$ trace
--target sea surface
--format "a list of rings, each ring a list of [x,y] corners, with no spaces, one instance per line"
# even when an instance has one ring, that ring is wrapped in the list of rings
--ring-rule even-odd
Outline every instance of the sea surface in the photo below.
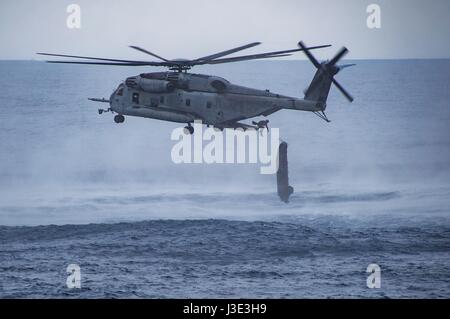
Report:
[[[171,159],[171,133],[179,124],[147,119],[127,117],[123,124],[115,124],[110,113],[99,115],[96,109],[105,105],[88,101],[88,97],[107,97],[128,76],[160,70],[156,68],[58,65],[34,61],[0,61],[0,298],[388,298],[450,298],[450,60],[357,60],[357,66],[343,70],[335,78],[356,97],[351,105],[333,87],[328,102],[327,115],[333,122],[326,123],[310,113],[284,110],[270,116],[270,128],[280,128],[280,138],[288,143],[290,184],[296,189],[288,205],[277,198],[275,175],[260,175],[260,164],[175,164]],[[222,76],[234,83],[300,97],[314,74],[314,67],[307,61],[254,61],[243,63],[194,68],[192,72]],[[68,264],[79,264],[81,272],[81,288],[69,289],[66,284]],[[381,288],[367,288],[368,264],[377,264],[380,268]]]

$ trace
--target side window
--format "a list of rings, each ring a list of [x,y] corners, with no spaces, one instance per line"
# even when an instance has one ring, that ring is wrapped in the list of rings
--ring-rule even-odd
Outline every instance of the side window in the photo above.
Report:
[[[212,102],[208,101],[206,105],[206,106],[208,109],[212,107]]]
[[[165,99],[164,96],[160,96],[160,103],[163,104],[164,104]]]
[[[138,104],[139,104],[139,93],[133,93],[132,96],[132,102]]]
[[[185,103],[187,105],[185,106],[190,106],[191,104],[191,103],[190,99],[186,99]]]
[[[151,98],[151,107],[157,107],[158,105],[158,99],[156,98]]]

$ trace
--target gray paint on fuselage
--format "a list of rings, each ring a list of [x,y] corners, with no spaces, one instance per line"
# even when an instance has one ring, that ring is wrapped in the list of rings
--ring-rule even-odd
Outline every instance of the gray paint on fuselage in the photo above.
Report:
[[[120,114],[145,117],[184,123],[192,122],[196,119],[202,120],[204,124],[209,124],[213,125],[228,122],[232,122],[272,113],[283,108],[309,111],[315,109],[315,102],[272,93],[267,90],[261,90],[235,85],[220,77],[196,74],[168,72],[159,72],[143,74],[130,78],[123,82],[110,98],[112,110]],[[174,90],[156,93],[144,91],[137,83],[147,79],[151,81],[168,81],[174,85]],[[138,103],[133,102],[132,96],[136,93],[140,96]],[[117,95],[119,88],[123,88],[122,96]]]

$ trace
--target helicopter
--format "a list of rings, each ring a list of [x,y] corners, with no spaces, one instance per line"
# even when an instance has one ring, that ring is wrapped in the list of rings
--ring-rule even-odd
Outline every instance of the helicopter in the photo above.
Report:
[[[148,66],[167,67],[170,71],[145,73],[129,77],[119,84],[109,98],[88,98],[95,102],[109,103],[109,108],[98,110],[99,115],[108,112],[115,113],[114,119],[115,123],[123,123],[126,116],[142,117],[186,124],[185,130],[189,135],[194,133],[193,121],[200,120],[203,124],[222,130],[227,128],[236,129],[268,129],[269,120],[253,121],[251,125],[240,121],[261,116],[266,117],[275,112],[286,109],[312,112],[324,120],[330,122],[325,113],[327,99],[332,83],[352,103],[353,97],[333,78],[339,71],[355,64],[336,65],[349,51],[344,47],[329,61],[319,62],[310,51],[332,46],[324,45],[308,47],[300,40],[296,49],[294,49],[233,57],[224,57],[230,54],[257,46],[261,42],[255,42],[231,49],[195,59],[167,59],[138,46],[129,46],[160,61],[142,61],[113,59],[38,52],[39,55],[58,57],[84,59],[72,61],[58,60],[46,61],[52,63],[118,66]],[[234,84],[223,78],[212,75],[198,74],[187,72],[193,67],[199,65],[209,65],[288,56],[301,50],[317,69],[312,81],[304,92],[304,99],[273,93],[268,90],[255,89]]]

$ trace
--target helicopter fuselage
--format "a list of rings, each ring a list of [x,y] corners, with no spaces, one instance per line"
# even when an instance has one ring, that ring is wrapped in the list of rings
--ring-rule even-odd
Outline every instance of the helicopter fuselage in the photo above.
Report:
[[[233,84],[221,77],[199,74],[176,72],[153,72],[127,78],[112,94],[109,101],[111,110],[121,115],[133,116],[157,119],[167,121],[185,123],[191,123],[195,120],[201,120],[204,124],[227,128],[227,124],[258,116],[266,116],[282,109],[291,109],[309,111],[315,111],[319,110],[315,102],[273,93],[269,91],[250,88]]]
[[[111,104],[108,109],[98,109],[99,114],[111,111],[118,113],[114,118],[115,123],[123,123],[125,119],[124,115],[151,118],[174,122],[188,123],[185,128],[192,135],[194,131],[191,123],[197,120],[220,129],[229,128],[241,128],[268,129],[268,120],[252,121],[253,126],[239,121],[260,116],[267,116],[282,109],[289,109],[312,112],[329,123],[325,112],[328,95],[332,84],[352,103],[353,97],[333,78],[339,71],[355,64],[336,65],[349,51],[344,46],[332,59],[321,63],[311,54],[310,50],[327,47],[331,45],[308,47],[300,40],[297,49],[293,49],[230,57],[223,57],[261,44],[259,41],[194,59],[167,59],[138,46],[129,47],[158,59],[160,61],[138,61],[40,52],[39,55],[80,59],[84,60],[68,61],[53,60],[48,63],[57,63],[110,66],[149,66],[169,68],[170,72],[161,72],[145,73],[128,78],[111,94],[110,99],[88,98],[92,101]],[[260,59],[284,57],[302,50],[317,70],[302,99],[273,93],[268,90],[262,90],[236,85],[220,77],[186,72],[196,65],[220,64]]]

